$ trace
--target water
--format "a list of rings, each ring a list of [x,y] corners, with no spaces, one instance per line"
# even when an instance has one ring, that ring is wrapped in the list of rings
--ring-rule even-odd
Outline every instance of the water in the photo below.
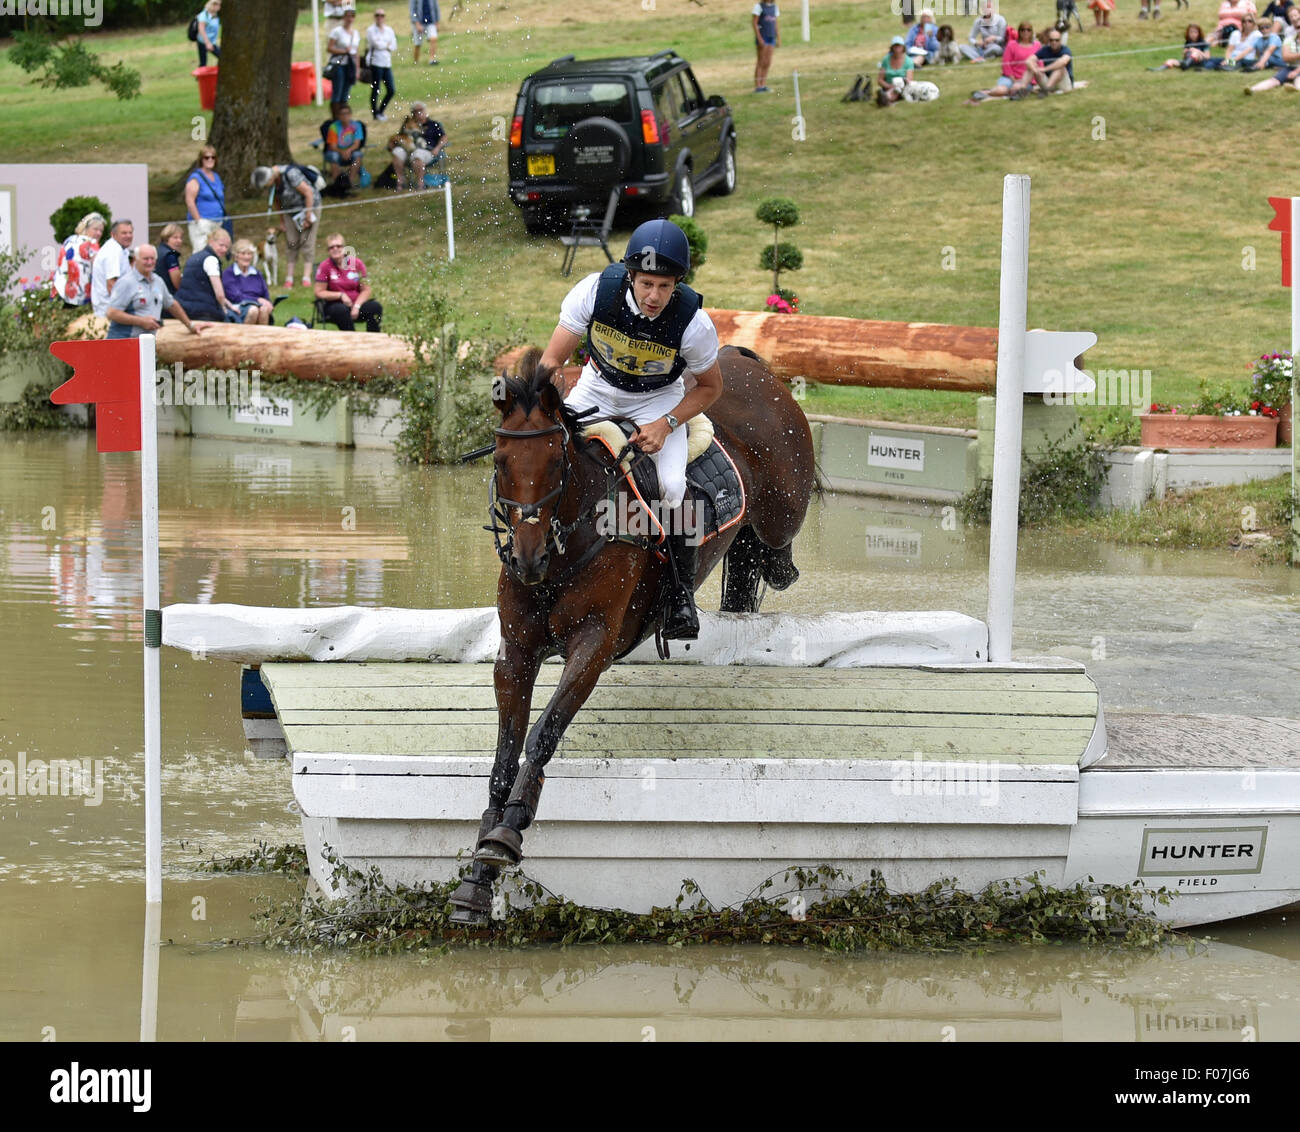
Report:
[[[169,648],[162,651],[165,871],[156,1032],[161,1039],[658,1038],[1165,1040],[1298,1039],[1300,929],[1280,915],[1220,927],[1194,955],[1123,955],[1072,948],[1022,949],[986,956],[823,956],[755,948],[667,951],[647,947],[489,952],[367,961],[344,955],[310,959],[211,944],[250,933],[256,900],[293,891],[283,878],[219,876],[196,871],[203,859],[301,839],[286,764],[247,758],[237,709],[237,667]],[[92,437],[77,433],[0,439],[0,614],[8,632],[0,666],[0,758],[98,760],[103,799],[0,796],[0,1039],[133,1039],[140,1034],[143,837],[138,456],[96,454]],[[484,469],[402,469],[387,454],[167,437],[159,451],[163,600],[266,605],[474,606],[492,603],[497,566],[485,520]],[[1017,656],[1056,654],[1087,661],[1108,709],[1297,716],[1300,662],[1300,572],[1216,554],[1131,551],[1050,534],[1022,539],[1015,646]],[[795,554],[804,576],[789,593],[767,595],[765,610],[948,609],[984,615],[987,534],[946,529],[940,514],[843,496],[816,503]],[[717,608],[717,579],[709,580],[701,603]]]

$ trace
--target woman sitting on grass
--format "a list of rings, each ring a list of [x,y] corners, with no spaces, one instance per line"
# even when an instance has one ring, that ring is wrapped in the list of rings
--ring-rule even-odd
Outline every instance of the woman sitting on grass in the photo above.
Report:
[[[1251,0],[1223,0],[1218,10],[1218,23],[1210,37],[1212,44],[1227,45],[1232,33],[1241,31],[1243,18],[1248,15],[1253,18],[1257,13],[1256,4]]]
[[[1300,47],[1294,34],[1286,38],[1275,32],[1270,38],[1270,51],[1266,54],[1261,50],[1261,63],[1255,69],[1274,67],[1273,75],[1245,89],[1243,93],[1248,95],[1282,87],[1289,84],[1300,91]],[[1293,6],[1289,13],[1300,17],[1300,10]],[[1297,29],[1289,24],[1293,33]]]
[[[1027,63],[1028,59],[1036,55],[1041,45],[1035,38],[1032,25],[1023,22],[1015,31],[1009,31],[1002,59],[1002,73],[995,88],[973,92],[967,104],[973,104],[995,97],[1022,98],[1027,91],[1031,77]]]
[[[891,41],[888,55],[880,63],[877,79],[877,103],[882,107],[887,107],[902,98],[902,89],[911,79],[915,66],[914,60],[908,55],[904,38],[896,35]],[[902,84],[895,85],[894,79],[902,79]]]
[[[1182,59],[1167,59],[1157,70],[1177,68],[1184,71],[1201,67],[1212,58],[1211,48],[1199,24],[1191,23],[1185,30]]]

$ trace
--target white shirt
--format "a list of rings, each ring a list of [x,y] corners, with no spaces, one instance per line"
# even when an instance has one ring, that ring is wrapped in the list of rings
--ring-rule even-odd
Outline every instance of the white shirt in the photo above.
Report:
[[[116,239],[109,238],[105,241],[95,256],[92,267],[91,278],[91,304],[93,312],[100,317],[107,317],[110,295],[108,279],[119,279],[125,274],[129,267],[126,251]]]
[[[332,56],[345,55],[355,55],[358,51],[360,40],[360,34],[355,27],[349,33],[341,24],[330,33],[328,44],[329,50]]]
[[[396,35],[392,28],[386,25],[381,28],[377,25],[373,24],[366,28],[366,38],[370,53],[370,65],[376,67],[390,67],[392,62],[391,53],[397,49]]]
[[[698,374],[710,369],[716,361],[719,349],[717,332],[710,318],[701,306],[684,332],[680,352],[688,372]],[[600,273],[593,273],[573,287],[562,303],[559,325],[570,332],[585,336],[591,323]],[[641,314],[630,287],[625,295],[629,310]],[[600,374],[590,360],[584,368],[583,376]]]

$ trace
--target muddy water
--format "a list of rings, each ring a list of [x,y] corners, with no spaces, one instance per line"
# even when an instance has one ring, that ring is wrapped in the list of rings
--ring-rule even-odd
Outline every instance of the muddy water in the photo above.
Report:
[[[211,946],[213,940],[248,934],[256,900],[290,891],[282,879],[216,877],[195,870],[202,859],[300,839],[286,766],[245,757],[234,667],[170,648],[163,653],[164,814],[166,879],[156,1029],[160,1039],[613,1038],[755,1038],[1221,1040],[1300,1038],[1300,933],[1293,918],[1267,917],[1215,930],[1215,941],[1192,956],[1127,956],[1054,948],[972,958],[808,956],[758,948],[669,954],[650,948],[459,954],[426,960],[307,959]],[[90,797],[0,797],[0,1039],[133,1039],[140,1033],[143,785],[140,769],[139,511],[136,456],[96,454],[91,437],[0,438],[0,612],[6,632],[0,660],[0,759],[79,760]],[[285,605],[469,606],[491,603],[496,565],[484,520],[483,470],[404,470],[385,454],[177,438],[162,442],[160,472],[163,600]],[[1214,554],[1133,551],[1038,534],[1021,541],[1016,655],[1058,654],[1087,661],[1109,709],[1300,715],[1300,573]],[[769,595],[764,609],[952,609],[984,615],[987,539],[917,509],[841,497],[818,502],[796,549],[803,580],[785,595]],[[717,607],[717,580],[709,582],[702,602]]]

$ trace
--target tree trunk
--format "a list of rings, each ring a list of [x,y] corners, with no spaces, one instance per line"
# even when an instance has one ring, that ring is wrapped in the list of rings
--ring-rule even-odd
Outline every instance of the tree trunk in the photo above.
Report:
[[[291,0],[226,0],[222,7],[221,50],[211,141],[218,153],[220,168],[230,199],[250,194],[249,177],[254,166],[291,161],[287,132],[290,70],[294,32],[299,6]]]

